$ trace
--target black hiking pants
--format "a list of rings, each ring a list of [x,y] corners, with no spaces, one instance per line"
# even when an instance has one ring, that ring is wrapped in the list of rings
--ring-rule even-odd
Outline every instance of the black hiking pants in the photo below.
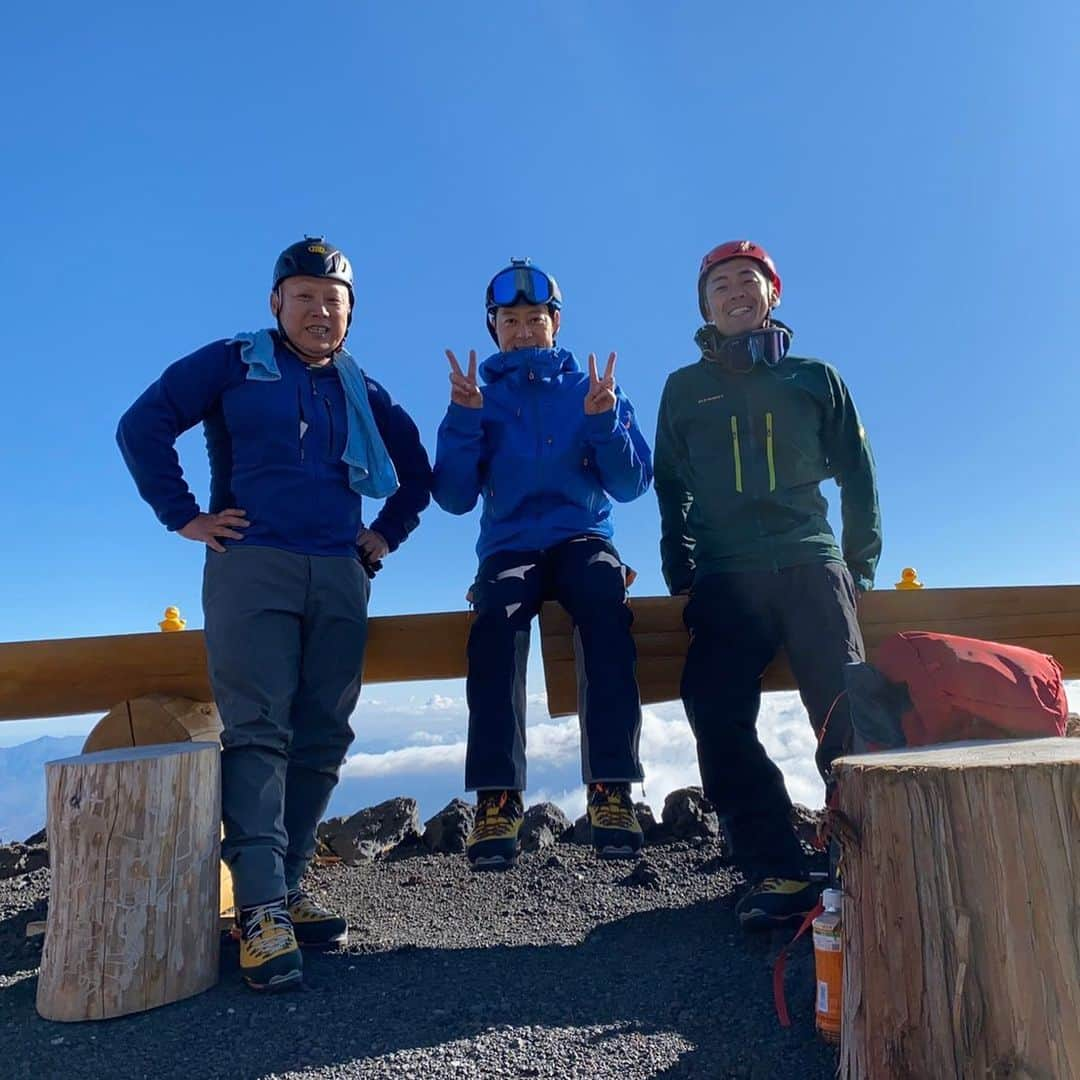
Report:
[[[583,535],[541,551],[502,551],[482,561],[471,593],[475,614],[469,637],[466,687],[469,715],[465,784],[468,790],[526,789],[526,671],[531,623],[545,600],[556,599],[574,619],[583,781],[641,781],[643,774],[638,754],[641,714],[636,677],[636,648],[631,634],[632,614],[626,602],[625,569],[613,544],[602,538]]]
[[[785,650],[802,699],[819,740],[815,763],[824,778],[833,760],[849,747],[851,726],[844,681],[844,665],[864,659],[864,646],[857,620],[855,591],[847,566],[838,562],[804,564],[775,571],[752,571],[707,575],[696,582],[683,616],[691,636],[680,692],[696,741],[704,792],[725,822],[736,862],[750,876],[802,877],[806,863],[791,823],[791,803],[780,770],[769,758],[756,733],[762,675],[781,647]]]

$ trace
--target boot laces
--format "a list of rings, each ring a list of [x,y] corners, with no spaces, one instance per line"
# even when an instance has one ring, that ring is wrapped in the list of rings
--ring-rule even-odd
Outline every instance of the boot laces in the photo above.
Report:
[[[612,828],[633,829],[634,817],[629,801],[628,793],[618,787],[611,787],[597,783],[594,791],[603,798],[593,804],[594,822],[601,827]]]
[[[248,951],[258,960],[270,959],[292,944],[293,936],[292,923],[287,911],[279,900],[272,903],[258,906],[245,914],[242,936]]]
[[[505,790],[496,794],[484,795],[479,799],[476,816],[476,823],[474,827],[474,836],[478,840],[494,837],[499,835],[505,831],[510,815],[503,812],[509,801],[509,793]]]
[[[323,919],[332,917],[332,913],[315,901],[309,894],[302,890],[298,890],[290,895],[289,909],[299,918],[314,919]]]

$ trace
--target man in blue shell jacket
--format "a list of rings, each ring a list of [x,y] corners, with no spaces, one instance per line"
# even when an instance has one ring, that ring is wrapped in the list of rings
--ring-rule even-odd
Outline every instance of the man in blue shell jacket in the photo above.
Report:
[[[430,465],[412,420],[343,348],[354,305],[352,266],[342,253],[320,238],[309,237],[281,252],[274,269],[270,306],[278,327],[215,342],[172,364],[122,416],[116,438],[141,494],[167,529],[207,546],[203,594],[209,674],[223,723],[222,766],[223,857],[231,868],[239,917],[241,974],[253,989],[275,990],[298,986],[303,975],[299,945],[318,947],[346,941],[346,920],[320,907],[299,886],[315,847],[315,828],[327,805],[353,734],[348,721],[358,698],[367,631],[369,580],[385,555],[395,550],[416,526],[430,498]],[[209,511],[204,513],[186,483],[173,445],[180,434],[201,421],[204,427],[211,468]],[[362,497],[387,499],[373,522],[365,529]]]
[[[643,778],[638,749],[641,721],[630,610],[626,602],[626,569],[612,544],[612,499],[627,503],[646,492],[652,476],[651,454],[637,424],[631,404],[614,383],[615,353],[610,354],[602,378],[593,354],[586,375],[570,352],[555,346],[561,318],[561,295],[555,280],[525,260],[515,260],[492,279],[486,291],[487,326],[499,349],[480,366],[485,386],[478,385],[475,350],[464,373],[450,349],[451,404],[438,432],[433,498],[449,513],[466,514],[483,498],[478,554],[480,564],[471,595],[475,613],[468,644],[467,700],[470,707],[465,787],[478,793],[476,820],[465,850],[474,869],[502,869],[515,862],[526,781],[525,673],[531,622],[545,599],[557,599],[574,619],[579,665],[583,779],[588,784],[588,812],[595,848],[605,857],[633,857],[643,841],[630,796],[630,784]]]

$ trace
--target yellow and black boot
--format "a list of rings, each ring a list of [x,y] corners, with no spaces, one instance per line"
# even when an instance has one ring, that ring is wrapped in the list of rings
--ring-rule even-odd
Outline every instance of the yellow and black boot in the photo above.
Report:
[[[242,909],[239,914],[241,975],[249,987],[259,991],[272,992],[298,988],[302,981],[302,957],[284,899]]]
[[[303,890],[289,890],[287,897],[287,911],[292,923],[298,944],[305,948],[330,948],[348,944],[348,923],[346,919],[325,909]]]

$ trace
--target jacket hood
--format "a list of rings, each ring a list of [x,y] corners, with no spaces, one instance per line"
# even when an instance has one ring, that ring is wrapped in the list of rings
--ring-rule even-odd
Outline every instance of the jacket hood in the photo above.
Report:
[[[551,378],[557,375],[581,370],[572,352],[564,349],[531,347],[507,352],[496,352],[481,363],[480,371],[486,384],[493,383],[504,377],[518,371],[532,371],[541,378]]]

